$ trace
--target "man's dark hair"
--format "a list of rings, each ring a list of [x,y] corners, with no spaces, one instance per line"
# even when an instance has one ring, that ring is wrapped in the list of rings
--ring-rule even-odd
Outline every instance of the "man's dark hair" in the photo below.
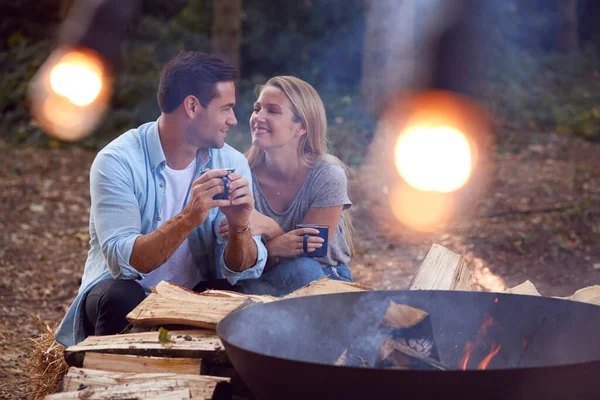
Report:
[[[235,67],[216,57],[202,52],[182,52],[170,61],[164,68],[162,72],[157,95],[159,107],[163,113],[171,113],[183,102],[184,98],[190,95],[197,97],[204,109],[217,96],[216,87],[217,82],[237,81],[239,73]]]

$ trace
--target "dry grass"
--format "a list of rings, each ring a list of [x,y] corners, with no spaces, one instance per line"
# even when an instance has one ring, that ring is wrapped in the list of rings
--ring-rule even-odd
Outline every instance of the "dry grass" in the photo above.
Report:
[[[63,356],[65,347],[54,340],[54,332],[59,324],[55,324],[51,327],[48,323],[43,323],[33,316],[32,317],[43,330],[42,334],[35,338],[30,339],[33,343],[33,348],[29,357],[29,368],[31,392],[28,399],[33,400],[43,399],[47,395],[58,392],[62,379],[68,368],[68,366]]]

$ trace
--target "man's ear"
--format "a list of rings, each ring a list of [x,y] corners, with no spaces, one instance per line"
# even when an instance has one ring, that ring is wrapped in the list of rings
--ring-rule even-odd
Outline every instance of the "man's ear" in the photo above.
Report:
[[[195,117],[202,107],[196,97],[190,95],[185,98],[183,102],[184,109],[187,115],[191,118]]]

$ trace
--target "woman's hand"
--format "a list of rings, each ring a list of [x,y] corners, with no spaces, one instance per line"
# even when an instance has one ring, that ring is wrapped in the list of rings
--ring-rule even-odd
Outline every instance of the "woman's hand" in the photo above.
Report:
[[[267,248],[269,256],[278,257],[296,257],[303,254],[303,242],[305,234],[314,235],[320,234],[318,230],[313,228],[301,228],[290,231],[267,242]],[[307,242],[307,247],[308,253],[322,247],[323,239],[317,236],[309,236]]]
[[[271,240],[274,237],[284,233],[276,222],[272,219],[262,214],[255,209],[253,209],[249,217],[250,229],[253,236],[262,236],[264,235],[267,241]],[[222,220],[219,226],[219,232],[223,237],[227,238],[229,234],[229,226],[227,220]]]

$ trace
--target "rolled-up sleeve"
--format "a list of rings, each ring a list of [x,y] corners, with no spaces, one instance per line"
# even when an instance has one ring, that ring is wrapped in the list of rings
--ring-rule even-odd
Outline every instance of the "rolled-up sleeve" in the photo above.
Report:
[[[138,279],[141,275],[129,263],[135,241],[141,234],[141,216],[138,202],[135,195],[132,179],[132,173],[123,163],[117,153],[109,152],[100,152],[93,163],[90,172],[91,211],[94,216],[95,229],[105,261],[111,274],[114,279]]]
[[[232,271],[226,264],[224,258],[224,251],[228,241],[218,233],[218,228],[220,223],[225,217],[223,213],[219,211],[217,217],[213,223],[213,228],[216,233],[217,239],[217,258],[222,273],[231,285],[235,285],[239,280],[259,278],[262,274],[267,261],[267,250],[260,236],[253,236],[254,242],[257,248],[257,261],[255,265],[241,272]],[[241,155],[241,161],[235,164],[236,171],[241,173],[248,182],[250,188],[252,188],[252,175],[248,164],[245,158]]]
[[[267,252],[266,248],[262,242],[260,236],[254,236],[253,238],[257,248],[257,261],[255,265],[243,271],[239,272],[234,271],[228,268],[224,259],[224,253],[225,245],[220,246],[220,267],[224,277],[226,278],[231,285],[235,285],[238,281],[246,279],[253,279],[258,278],[261,276],[265,266],[267,257]]]

